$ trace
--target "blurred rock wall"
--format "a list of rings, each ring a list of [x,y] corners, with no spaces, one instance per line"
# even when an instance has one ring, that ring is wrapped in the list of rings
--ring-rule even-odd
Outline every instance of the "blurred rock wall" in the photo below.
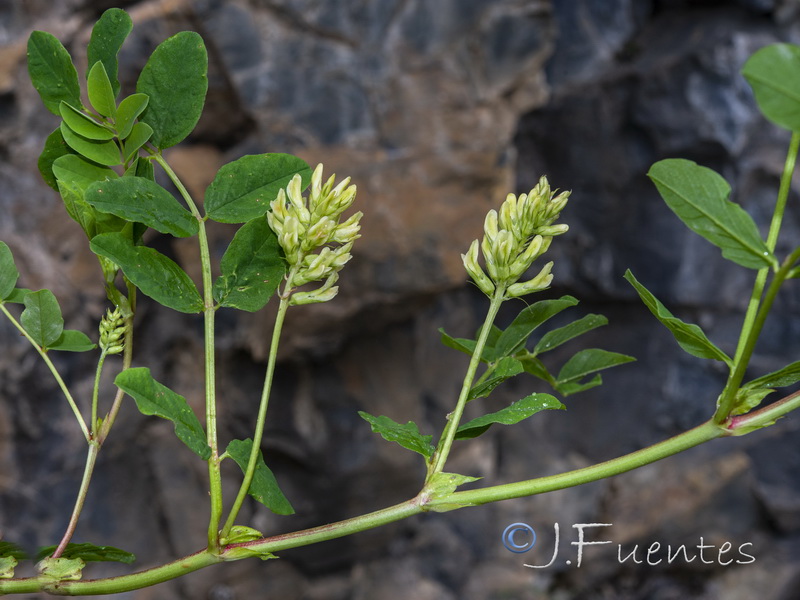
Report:
[[[722,260],[717,250],[687,231],[661,201],[644,174],[656,159],[681,156],[723,172],[739,200],[763,228],[767,225],[789,137],[760,118],[739,69],[752,51],[774,41],[800,41],[796,0],[683,1],[677,0],[152,0],[119,2],[134,17],[135,29],[120,57],[123,92],[130,91],[151,50],[164,38],[184,28],[201,32],[210,52],[210,86],[206,112],[192,138],[166,156],[198,198],[223,163],[252,152],[293,152],[357,182],[364,235],[342,277],[336,302],[291,310],[263,450],[298,514],[280,518],[249,504],[240,520],[271,533],[313,526],[387,506],[415,495],[424,474],[419,458],[373,435],[357,410],[418,422],[424,432],[439,432],[457,393],[467,359],[439,345],[437,327],[469,337],[482,320],[487,301],[465,279],[459,255],[482,230],[483,215],[510,191],[526,192],[544,172],[555,187],[574,190],[564,217],[572,229],[554,244],[556,283],[549,297],[570,293],[582,300],[571,316],[600,311],[612,321],[581,343],[635,355],[640,362],[607,373],[604,386],[567,399],[568,408],[457,446],[448,469],[501,483],[577,468],[639,448],[698,424],[709,416],[726,374],[716,365],[684,355],[621,278],[627,267],[678,315],[703,326],[713,340],[731,353],[750,287],[749,273]],[[336,541],[284,552],[278,561],[247,561],[214,567],[126,598],[445,599],[554,599],[795,598],[800,544],[800,454],[795,417],[743,439],[719,441],[637,471],[576,489],[450,513],[427,515]],[[91,24],[113,1],[8,1],[0,8],[0,235],[13,249],[27,288],[50,287],[61,300],[69,326],[92,333],[105,306],[96,261],[34,166],[45,136],[57,125],[26,79],[25,39],[33,28],[55,33],[82,66]],[[169,423],[140,416],[129,402],[103,451],[76,540],[117,545],[139,554],[141,568],[194,551],[205,543],[205,466],[175,440]],[[62,396],[32,352],[3,319],[0,335],[0,532],[30,548],[56,542],[64,529],[83,468],[84,445]],[[270,333],[270,311],[254,316],[218,312],[220,439],[251,436]],[[142,299],[136,340],[136,359],[202,411],[202,328],[196,316],[176,315]],[[800,296],[790,285],[780,298],[753,363],[753,376],[779,368],[800,355]],[[732,544],[752,543],[753,564],[724,566],[713,550],[702,559],[619,564],[617,546],[642,553],[656,540],[663,545]],[[513,555],[501,544],[502,529],[518,520],[533,525],[541,541],[529,554]],[[84,356],[56,356],[78,398],[88,397],[94,366]],[[595,535],[615,544],[588,548],[580,569],[574,563],[575,523],[614,523]],[[147,241],[198,274],[193,243],[154,236]],[[492,411],[540,387],[535,381],[512,381],[484,405]],[[562,550],[551,568],[532,570],[522,565],[548,563],[556,521],[561,525]],[[799,242],[796,201],[786,219],[783,250]],[[221,256],[232,229],[221,225],[210,231],[216,260]],[[239,484],[236,472],[224,471],[228,498]],[[99,566],[89,576],[125,572],[127,567]],[[503,325],[524,305],[516,302],[499,316]],[[574,343],[552,358],[557,365],[579,348]]]

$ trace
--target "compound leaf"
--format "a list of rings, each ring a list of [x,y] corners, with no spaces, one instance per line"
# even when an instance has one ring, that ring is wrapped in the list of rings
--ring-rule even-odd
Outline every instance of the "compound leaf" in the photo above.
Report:
[[[254,312],[264,307],[275,292],[285,272],[285,266],[276,235],[270,228],[264,216],[249,221],[238,230],[221,260],[221,275],[215,282],[213,290],[215,300],[223,306]]]
[[[138,177],[122,177],[111,181],[99,182],[90,185],[86,192],[85,200],[99,211],[115,215],[128,221],[142,223],[162,233],[166,233],[179,237],[189,237],[197,234],[199,225],[197,219],[186,209],[165,189],[149,179]]]
[[[67,124],[66,121],[62,121],[60,128],[61,134],[67,145],[77,153],[98,164],[109,166],[121,165],[122,161],[118,147],[113,140],[93,140],[80,135],[72,130]]]
[[[243,223],[266,214],[272,201],[276,198],[280,189],[285,188],[297,173],[301,176],[303,189],[310,183],[311,170],[305,160],[287,154],[269,153],[257,155],[248,155],[223,166],[207,189],[205,197],[205,209],[209,217],[215,221],[227,223]]]
[[[19,273],[16,267],[11,250],[6,243],[0,241],[0,303],[11,295],[14,290],[19,277]]]
[[[669,207],[690,229],[721,249],[724,257],[742,266],[755,269],[772,266],[775,262],[775,258],[765,245],[752,218],[738,205],[728,200],[730,193],[730,186],[721,176],[712,170],[685,159],[666,159],[656,163],[650,168],[648,175]]]
[[[68,543],[61,556],[63,559],[74,560],[79,559],[85,562],[119,562],[127,564],[132,564],[136,559],[132,553],[110,546],[98,546],[87,543]],[[57,546],[42,547],[37,554],[37,560],[41,560],[52,555]]]
[[[757,103],[763,115],[769,120],[779,126],[800,133],[800,78],[797,74],[800,70],[800,46],[782,43],[770,45],[755,52],[745,63],[742,73],[753,89]]]
[[[141,117],[141,121],[146,123],[153,129],[152,144],[161,149],[171,147],[183,140],[195,127],[202,112],[208,85],[207,73],[208,61],[207,53],[201,36],[195,32],[183,31],[165,40],[153,52],[142,71],[137,82],[136,91],[149,96],[149,102]]]
[[[558,299],[539,301],[522,310],[518,315],[499,337],[495,345],[496,352],[501,356],[507,356],[513,354],[521,348],[534,330],[546,321],[565,309],[577,304],[578,300],[568,295]]]
[[[697,357],[719,360],[732,367],[732,360],[720,349],[710,341],[699,326],[692,324],[688,324],[677,318],[650,292],[634,277],[631,271],[627,270],[624,277],[636,290],[644,304],[659,321],[670,330],[678,343],[687,353]]]
[[[48,32],[34,31],[29,37],[27,46],[28,70],[33,85],[39,94],[46,108],[55,115],[60,115],[60,103],[64,101],[74,106],[81,106],[81,91],[76,69],[68,52],[58,39]]]
[[[487,397],[495,388],[508,379],[523,372],[524,370],[522,363],[515,358],[506,356],[499,360],[494,369],[486,380],[473,386],[469,392],[468,401],[483,397]]]
[[[474,438],[482,434],[490,428],[492,424],[512,425],[526,419],[542,410],[551,409],[565,409],[564,405],[553,396],[545,393],[535,393],[515,402],[509,406],[499,411],[479,417],[461,425],[456,432],[455,439],[469,439]]]
[[[20,323],[36,344],[43,348],[48,348],[58,341],[63,331],[64,323],[60,307],[54,295],[48,290],[40,290],[26,295],[23,301],[25,308],[20,317]]]
[[[259,450],[254,476],[247,493],[275,514],[286,515],[294,514],[295,511],[281,490],[273,473],[267,466],[264,461],[262,452]],[[253,442],[250,438],[243,440],[232,440],[225,451],[239,466],[243,472],[246,472],[252,450]],[[270,556],[261,558],[272,558]]]
[[[93,252],[107,258],[120,266],[128,279],[145,294],[165,306],[184,313],[197,313],[203,310],[203,301],[195,285],[186,273],[173,261],[154,249],[142,246],[136,246],[122,233],[106,233],[95,236],[91,241],[90,247]]]
[[[61,115],[63,119],[71,130],[88,139],[101,141],[114,139],[114,134],[90,117],[74,107],[62,101],[60,105]]]
[[[183,443],[204,460],[208,459],[211,455],[211,450],[206,441],[206,435],[200,422],[184,398],[157,381],[151,375],[149,368],[130,368],[121,372],[115,379],[115,384],[123,391],[133,398],[140,412],[149,416],[156,416],[173,421],[176,435]]]
[[[585,349],[578,352],[564,364],[556,378],[555,387],[561,394],[568,395],[594,387],[602,383],[599,374],[588,382],[582,384],[578,381],[587,375],[622,364],[634,361],[633,357],[600,349]]]
[[[117,57],[122,45],[132,29],[132,21],[130,17],[124,10],[117,8],[110,8],[104,12],[94,26],[87,49],[88,66],[96,65],[98,61],[102,63],[112,90],[112,102],[119,92],[120,86],[118,79],[118,61]],[[90,101],[99,112],[101,108],[94,104],[90,92]]]
[[[385,440],[398,443],[400,446],[418,453],[426,458],[430,460],[436,448],[431,444],[432,435],[425,436],[421,435],[416,424],[410,421],[404,425],[402,425],[385,416],[380,416],[376,417],[363,411],[359,411],[358,414],[371,425],[372,432],[380,434]]]

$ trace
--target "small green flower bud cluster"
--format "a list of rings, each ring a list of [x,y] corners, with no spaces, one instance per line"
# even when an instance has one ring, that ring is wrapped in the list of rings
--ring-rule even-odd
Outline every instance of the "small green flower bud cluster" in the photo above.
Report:
[[[308,198],[303,198],[300,175],[295,175],[285,190],[281,189],[277,197],[271,204],[271,210],[267,215],[269,225],[276,234],[289,266],[291,281],[287,281],[287,290],[313,282],[326,280],[321,287],[313,291],[292,293],[290,302],[294,305],[324,302],[334,298],[338,292],[338,287],[334,285],[338,279],[338,273],[351,258],[351,250],[354,242],[359,236],[361,212],[357,212],[340,224],[341,214],[351,206],[356,196],[356,185],[351,185],[349,176],[334,187],[335,175],[330,176],[323,185],[322,178],[323,164],[319,164],[313,173]]]
[[[553,263],[549,261],[533,279],[518,283],[519,278],[526,272],[533,262],[548,250],[553,237],[568,231],[568,226],[564,224],[554,224],[567,202],[570,192],[563,192],[556,195],[551,189],[545,176],[538,183],[529,193],[518,196],[509,193],[499,212],[491,209],[485,219],[483,241],[474,240],[469,249],[462,257],[467,272],[479,288],[487,295],[492,295],[498,285],[506,288],[506,297],[517,297],[545,289],[549,286],[553,278],[551,271]],[[486,264],[485,272],[478,263],[479,248]]]
[[[99,341],[100,348],[108,355],[118,354],[123,352],[124,348],[124,338],[127,328],[119,308],[117,308],[113,311],[107,310],[106,314],[101,320],[99,327],[100,336]]]

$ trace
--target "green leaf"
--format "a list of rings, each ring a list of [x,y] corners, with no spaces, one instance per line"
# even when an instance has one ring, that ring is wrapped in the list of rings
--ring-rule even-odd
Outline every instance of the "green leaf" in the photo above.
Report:
[[[26,552],[18,545],[14,543],[6,541],[0,541],[0,557],[12,557],[18,559],[25,559],[28,557]]]
[[[526,373],[530,374],[548,383],[553,387],[555,384],[555,377],[551,375],[541,360],[532,354],[529,354],[524,356],[518,356],[517,358],[521,363]]]
[[[439,500],[440,502],[432,504],[425,503],[429,509],[435,512],[445,512],[467,506],[467,504],[460,502],[446,502],[447,498],[451,496],[459,486],[479,480],[481,478],[452,473],[442,472],[434,474],[427,483],[421,495],[427,497],[429,502],[433,500]]]
[[[148,105],[149,98],[146,94],[136,93],[124,98],[117,109],[116,128],[120,139],[126,139],[130,134],[136,120]]]
[[[520,361],[512,357],[503,357],[499,362],[486,380],[473,386],[469,392],[468,401],[488,396],[495,388],[508,379],[525,371]]]
[[[63,138],[69,147],[79,154],[99,164],[109,166],[115,166],[122,163],[119,148],[113,140],[103,141],[92,140],[82,136],[71,130],[64,120],[59,127]]]
[[[578,352],[563,365],[556,379],[556,389],[565,396],[599,385],[601,381],[598,376],[586,383],[581,383],[577,381],[592,373],[626,363],[634,361],[633,357],[600,349],[585,349]]]
[[[474,352],[477,343],[475,339],[458,338],[454,338],[445,332],[443,328],[438,329],[441,335],[441,343],[445,346],[464,353],[471,356]],[[481,361],[485,363],[492,362],[499,358],[493,345],[499,337],[502,332],[499,328],[493,326],[483,351]],[[481,331],[477,331],[476,337],[479,337]]]
[[[132,553],[110,546],[98,546],[87,543],[68,543],[65,549],[61,556],[66,559],[72,560],[79,559],[85,562],[119,562],[127,564],[132,564],[136,559]],[[52,555],[57,546],[48,546],[40,549],[37,555],[37,560],[41,560]]]
[[[778,388],[792,385],[800,381],[800,360],[790,364],[779,370],[760,377],[749,382],[743,387],[750,388]]]
[[[12,253],[10,249],[6,243],[0,241],[0,301],[3,301],[12,294],[14,290],[19,277],[19,273],[15,265]]]
[[[400,446],[418,453],[426,458],[430,460],[436,448],[431,444],[432,435],[425,436],[421,435],[416,424],[410,421],[404,425],[402,425],[385,416],[376,417],[360,410],[358,414],[371,425],[372,431],[379,434],[386,440],[398,443]]]
[[[53,163],[52,170],[56,178],[60,181],[76,185],[81,192],[85,192],[94,182],[103,182],[117,179],[119,175],[111,169],[91,163],[76,155],[69,154],[59,158]]]
[[[112,88],[112,84],[107,73],[102,61],[97,61],[88,73],[87,79],[88,99],[94,109],[101,115],[108,118],[114,118],[116,113],[116,93]]]
[[[11,303],[22,304],[24,303],[24,299],[27,294],[32,293],[32,290],[25,288],[15,288],[10,295],[3,299],[3,303]]]
[[[45,558],[37,563],[37,568],[40,574],[41,579],[53,581],[62,581],[79,580],[82,576],[82,571],[85,566],[85,562],[79,558],[70,558],[60,557],[58,558]],[[52,554],[54,549],[48,548]]]
[[[721,176],[712,170],[685,159],[666,159],[656,163],[650,168],[648,175],[669,207],[690,229],[721,249],[724,257],[742,266],[755,269],[772,266],[777,261],[761,239],[755,222],[740,206],[728,200],[730,193],[730,186]]]
[[[60,103],[64,101],[75,106],[81,106],[81,91],[76,69],[68,52],[61,43],[52,34],[40,31],[34,31],[29,37],[27,46],[28,70],[32,84],[39,94],[46,108],[55,115],[60,115]]]
[[[136,91],[149,95],[149,104],[140,119],[153,129],[152,144],[161,149],[171,147],[183,140],[194,128],[202,112],[208,85],[207,72],[208,61],[207,54],[202,38],[195,32],[183,31],[169,38],[160,44],[149,58],[138,79]]]
[[[20,323],[36,344],[43,348],[47,348],[58,341],[63,331],[64,322],[58,302],[50,290],[40,290],[28,294],[23,298],[25,307],[20,318]]]
[[[76,133],[91,140],[110,140],[114,138],[114,134],[90,117],[63,101],[60,105],[61,115],[69,128]]]
[[[94,237],[91,241],[90,248],[94,253],[105,257],[119,265],[128,279],[145,294],[165,306],[184,313],[200,313],[205,305],[195,285],[186,273],[173,261],[151,248],[134,245],[127,237],[119,233],[106,233]]]
[[[262,532],[252,527],[239,525],[232,526],[228,535],[220,539],[220,543],[224,545],[242,543],[253,541],[263,538],[264,536]]]
[[[130,17],[125,11],[118,8],[112,8],[105,11],[94,25],[87,49],[88,66],[95,65],[98,61],[102,62],[103,66],[111,85],[112,91],[112,102],[119,92],[120,86],[118,79],[118,61],[117,56],[125,40],[132,29],[132,21]]]
[[[495,346],[496,352],[503,357],[513,354],[523,347],[526,341],[533,331],[543,323],[565,309],[578,304],[578,300],[571,296],[566,295],[559,299],[539,301],[522,310],[510,325],[503,332],[499,337]]]
[[[537,355],[552,350],[569,341],[591,330],[607,324],[608,322],[607,318],[601,315],[593,314],[589,314],[565,326],[553,330],[543,335],[539,342],[534,346],[533,354]]]
[[[624,277],[636,290],[644,304],[650,311],[663,325],[669,329],[682,349],[693,356],[723,361],[732,369],[733,361],[726,354],[709,340],[699,326],[692,324],[688,324],[673,316],[671,312],[650,292],[635,278],[631,271],[627,270]]]
[[[124,143],[124,148],[123,152],[125,161],[130,160],[134,155],[150,138],[153,132],[151,128],[146,123],[135,123],[131,131]]]
[[[509,406],[499,411],[479,417],[461,425],[456,432],[455,439],[469,439],[474,438],[482,434],[490,428],[492,424],[512,425],[524,420],[542,410],[549,409],[565,409],[565,406],[552,395],[543,393],[535,393],[515,402]]]
[[[96,348],[96,345],[82,332],[74,330],[64,330],[59,338],[56,342],[49,346],[50,350],[77,352],[84,352]]]
[[[769,120],[779,126],[800,133],[800,76],[800,46],[782,43],[768,46],[760,49],[749,58],[742,69],[742,73],[753,89],[757,103],[763,115]]]
[[[305,188],[310,182],[311,170],[304,160],[287,154],[262,154],[258,155],[248,155],[223,166],[207,189],[205,196],[205,209],[209,217],[216,221],[226,223],[243,223],[268,213],[270,203],[276,198],[279,190],[286,187],[295,174],[300,174],[302,181],[301,187]]]
[[[264,461],[262,452],[259,450],[254,476],[247,493],[275,514],[286,515],[294,514],[294,509],[281,491],[272,471],[267,466]],[[239,466],[246,473],[253,443],[250,438],[243,440],[232,440],[225,451]]]
[[[158,382],[151,375],[149,368],[130,368],[121,372],[115,379],[115,384],[123,391],[133,398],[140,412],[149,416],[156,416],[173,421],[176,435],[185,445],[205,461],[211,456],[211,450],[206,441],[206,435],[200,422],[184,398]]]
[[[214,282],[213,293],[214,299],[223,306],[254,312],[264,307],[275,292],[285,272],[285,265],[277,238],[264,217],[257,217],[244,225],[238,230],[222,258],[220,266],[222,275]]]
[[[115,215],[128,221],[142,223],[162,233],[166,233],[179,237],[189,237],[197,234],[199,226],[197,219],[186,209],[166,190],[155,182],[139,177],[123,177],[118,179],[92,184],[86,191],[85,200],[99,211]]]
[[[55,176],[52,170],[54,162],[59,158],[66,155],[74,154],[74,152],[65,142],[59,127],[53,132],[47,138],[43,149],[38,159],[37,165],[40,173],[46,184],[58,192],[58,187]]]

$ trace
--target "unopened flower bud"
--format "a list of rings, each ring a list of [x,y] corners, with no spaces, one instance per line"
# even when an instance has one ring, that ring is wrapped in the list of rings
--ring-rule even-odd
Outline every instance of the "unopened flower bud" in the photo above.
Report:
[[[550,260],[534,278],[525,282],[515,283],[509,286],[507,292],[507,297],[518,297],[547,289],[551,284],[553,277],[551,273],[553,262]]]
[[[124,336],[127,329],[124,319],[118,307],[112,313],[109,309],[101,320],[99,327],[100,338],[99,339],[99,346],[107,355],[120,354],[124,349]]]
[[[467,253],[461,255],[466,271],[482,292],[489,296],[494,292],[495,287],[491,280],[486,275],[478,263],[478,258],[479,244],[478,240],[474,240],[471,245]]]

